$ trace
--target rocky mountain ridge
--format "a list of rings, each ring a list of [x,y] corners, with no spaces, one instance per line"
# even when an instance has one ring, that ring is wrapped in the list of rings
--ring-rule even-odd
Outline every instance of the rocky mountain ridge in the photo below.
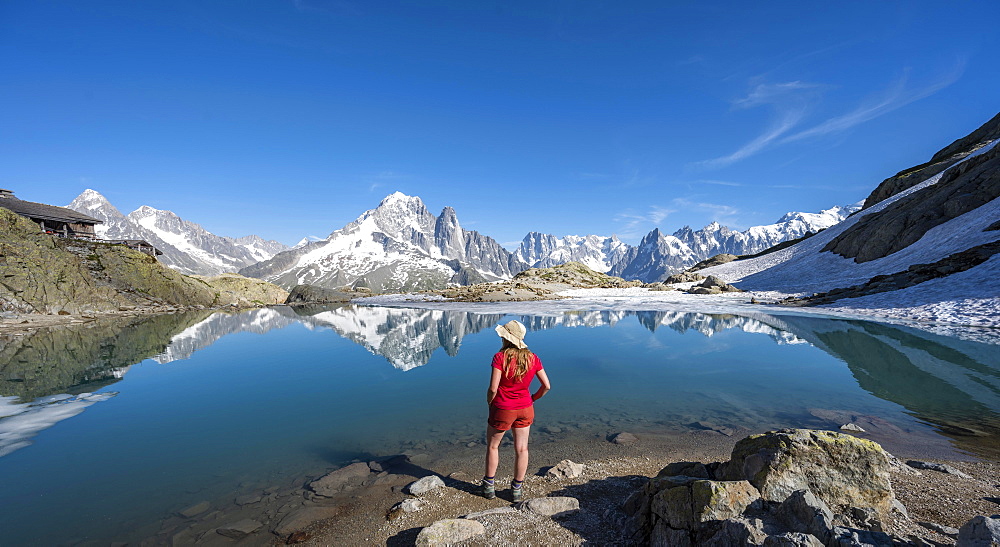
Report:
[[[714,221],[698,231],[686,226],[669,235],[657,228],[648,233],[636,247],[622,242],[615,236],[605,237],[595,235],[558,237],[533,231],[525,236],[515,253],[518,258],[534,267],[547,267],[572,261],[581,262],[596,271],[648,283],[660,282],[670,275],[684,270],[701,261],[719,254],[747,255],[757,253],[780,243],[818,232],[836,224],[860,208],[859,204],[833,207],[817,213],[788,212],[773,224],[752,227],[742,231],[733,230]]]
[[[1000,114],[969,135],[936,153],[930,162],[909,169],[884,181],[870,196],[863,210],[836,226],[796,244],[759,257],[707,268],[699,273],[716,275],[747,290],[776,290],[786,293],[803,293],[812,304],[828,304],[838,300],[836,306],[890,309],[894,317],[950,322],[975,310],[977,325],[992,326],[999,324],[989,311],[998,307],[995,279],[1000,275],[1000,232],[996,229],[1000,206]]]
[[[161,262],[185,274],[214,275],[226,272],[234,272],[244,267],[270,258],[288,247],[276,241],[268,241],[255,235],[233,238],[213,234],[197,224],[183,219],[171,211],[160,210],[144,205],[127,215],[123,214],[98,192],[88,188],[65,207],[105,221],[94,228],[98,237],[104,239],[139,239],[147,241],[164,254],[158,258]]]
[[[507,279],[528,267],[493,239],[460,226],[454,209],[446,206],[437,218],[429,212],[420,198],[397,192],[388,196],[374,209],[365,212],[356,220],[333,232],[324,240],[309,242],[277,254],[272,258],[240,270],[241,274],[267,280],[288,288],[298,285],[307,284],[328,288],[361,287],[377,292],[406,291],[443,288],[451,284],[465,285],[486,281]]]

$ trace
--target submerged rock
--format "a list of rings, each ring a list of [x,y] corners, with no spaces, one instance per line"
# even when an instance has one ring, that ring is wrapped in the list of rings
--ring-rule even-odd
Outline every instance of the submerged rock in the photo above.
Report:
[[[239,540],[256,531],[262,527],[261,523],[251,519],[245,519],[237,522],[216,528],[218,534],[234,539]]]
[[[344,490],[359,484],[369,475],[370,471],[369,464],[358,462],[333,471],[309,484],[309,488],[316,494],[321,496],[330,497]]]
[[[626,432],[620,432],[610,437],[610,441],[616,444],[622,445],[627,444],[632,444],[638,442],[638,438],[633,434]]]
[[[210,507],[210,503],[207,501],[203,501],[199,503],[182,510],[178,512],[178,515],[187,518],[192,518],[207,511]]]

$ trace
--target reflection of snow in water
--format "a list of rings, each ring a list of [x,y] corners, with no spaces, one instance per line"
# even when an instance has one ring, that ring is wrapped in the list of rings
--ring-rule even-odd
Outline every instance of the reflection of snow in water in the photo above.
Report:
[[[16,397],[0,397],[0,458],[31,444],[30,439],[42,431],[65,419],[72,417],[80,413],[87,407],[97,402],[103,401],[115,396],[119,392],[105,392],[103,393],[85,393],[74,396],[65,394],[42,397],[30,403],[19,404],[15,403]]]

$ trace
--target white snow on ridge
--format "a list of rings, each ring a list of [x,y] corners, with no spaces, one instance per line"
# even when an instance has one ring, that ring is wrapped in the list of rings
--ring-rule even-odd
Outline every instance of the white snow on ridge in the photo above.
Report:
[[[1000,200],[996,200],[929,230],[920,240],[901,250],[879,259],[860,264],[830,252],[819,252],[826,244],[854,225],[864,216],[883,210],[892,203],[939,181],[945,172],[889,198],[798,244],[757,258],[732,262],[702,270],[705,275],[716,275],[730,282],[740,282],[739,287],[745,290],[775,290],[795,294],[819,292],[863,283],[876,275],[889,274],[905,270],[912,264],[931,263],[971,247],[996,240],[999,233],[982,231],[1000,214]],[[995,142],[966,157],[966,160],[993,148]]]

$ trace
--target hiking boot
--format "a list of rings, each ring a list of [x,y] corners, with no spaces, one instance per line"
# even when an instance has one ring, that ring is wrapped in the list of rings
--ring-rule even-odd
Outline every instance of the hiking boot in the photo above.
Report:
[[[511,488],[512,494],[512,501],[515,503],[522,501],[523,491],[523,482],[515,486],[513,484]]]
[[[480,487],[480,495],[487,499],[492,499],[496,498],[495,487],[494,483],[488,483],[484,481]]]

